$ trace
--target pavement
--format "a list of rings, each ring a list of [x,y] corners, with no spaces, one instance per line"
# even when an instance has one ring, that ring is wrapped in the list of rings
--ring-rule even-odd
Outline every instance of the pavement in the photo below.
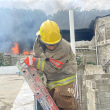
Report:
[[[24,81],[23,85],[15,100],[11,109],[12,110],[33,110],[34,108],[34,95],[32,91],[28,85],[26,81]]]
[[[12,108],[13,104],[14,103],[16,98],[22,87],[24,82],[24,80],[23,76],[20,76],[16,74],[5,75],[7,74],[3,75],[4,74],[0,75],[0,110],[10,110]]]

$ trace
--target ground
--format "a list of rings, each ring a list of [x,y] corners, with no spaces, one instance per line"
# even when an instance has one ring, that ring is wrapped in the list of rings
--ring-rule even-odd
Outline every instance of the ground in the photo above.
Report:
[[[20,91],[23,84],[24,78],[22,76],[16,75],[0,75],[0,110],[10,110],[19,92]]]

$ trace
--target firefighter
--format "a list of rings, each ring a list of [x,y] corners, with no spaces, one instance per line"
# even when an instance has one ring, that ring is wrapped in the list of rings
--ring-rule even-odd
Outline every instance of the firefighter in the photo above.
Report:
[[[38,69],[41,73],[45,74],[45,75],[47,79],[47,88],[50,94],[54,100],[59,109],[60,110],[75,110],[74,95],[74,82],[76,79],[76,75],[77,67],[76,58],[73,52],[72,51],[70,44],[65,40],[62,38],[58,25],[53,21],[48,20],[44,22],[43,22],[40,27],[40,30],[36,33],[37,37],[34,44],[33,49],[33,57],[27,57],[27,58],[23,60],[23,66],[27,66],[31,65]]]

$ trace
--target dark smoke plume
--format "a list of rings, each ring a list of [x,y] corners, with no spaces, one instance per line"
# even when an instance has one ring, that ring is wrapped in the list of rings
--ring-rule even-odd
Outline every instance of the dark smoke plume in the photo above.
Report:
[[[39,10],[29,10],[19,9],[21,10],[14,9],[10,10],[12,9],[5,9],[1,8],[0,11],[0,52],[4,52],[5,53],[10,52],[12,47],[14,46],[14,42],[17,42],[19,46],[20,50],[20,53],[22,53],[24,49],[32,50],[34,42],[36,37],[36,33],[39,29],[42,22],[45,22],[43,21],[47,20],[47,16],[46,15],[43,11]]]

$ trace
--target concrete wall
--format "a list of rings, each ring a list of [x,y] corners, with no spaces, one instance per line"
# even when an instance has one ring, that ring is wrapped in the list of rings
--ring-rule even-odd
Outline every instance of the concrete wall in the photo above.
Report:
[[[11,66],[15,66],[17,61],[18,61],[22,58],[24,58],[28,56],[26,55],[11,55],[13,56],[9,55],[4,55],[5,60],[9,62]]]
[[[78,85],[78,91],[79,97],[77,98],[79,98],[78,102],[81,108],[81,110],[87,110],[87,98],[86,93],[87,93],[85,84],[83,82],[83,78],[85,67],[85,65],[79,65],[77,71]]]
[[[110,87],[109,80],[108,78],[105,78],[101,79],[95,79],[91,81],[92,80],[88,80],[86,81],[87,85],[87,90],[88,88],[87,95],[87,99],[88,101],[87,106],[88,110],[109,110],[110,108],[110,103],[109,105],[110,101]]]
[[[12,65],[16,65],[16,62],[20,60],[21,58],[25,58],[27,56],[23,55],[15,55],[11,56]]]
[[[96,49],[95,51],[96,48],[95,47],[94,36],[91,41],[79,41],[75,42],[76,51],[76,55],[80,56],[82,61],[83,65],[87,64],[87,62],[92,62],[96,64]]]
[[[88,63],[86,62],[92,62],[96,64],[96,55],[94,50],[84,49],[86,50],[82,49],[83,50],[79,49],[76,49],[76,54],[81,57],[82,63],[84,65]],[[17,65],[16,64],[16,62],[22,58],[27,57],[24,55],[15,55],[11,56],[4,56],[7,62],[8,61],[9,62],[11,66]]]
[[[102,65],[110,58],[110,45],[102,45],[104,46],[99,46],[98,49],[98,54],[99,64]]]
[[[95,31],[95,36],[93,37],[96,37],[98,49],[98,57],[99,63],[98,61],[99,65],[103,65],[110,57],[110,16],[104,16],[106,17],[99,18],[96,20]]]
[[[110,74],[106,74],[103,70],[103,68],[99,65],[85,65],[82,69],[81,67],[79,68],[78,66],[78,77],[79,81],[78,79],[79,87],[79,98],[80,102],[81,110],[109,110],[110,108],[110,103],[109,105],[110,101]]]
[[[92,62],[96,64],[96,54],[94,50],[86,49],[76,49],[76,54],[80,56],[82,61],[83,66],[84,65],[88,63],[86,62]],[[4,58],[7,59],[5,60],[9,62],[11,66],[15,66],[17,61],[21,59],[21,58],[25,58],[27,56],[25,55],[15,55],[9,56],[11,55],[5,55]]]
[[[81,58],[82,64],[84,65],[88,63],[86,62],[92,62],[96,64],[96,54],[95,50],[85,49],[76,49],[76,55],[80,56]]]
[[[5,62],[7,62],[11,65],[10,66],[12,65],[11,56],[12,55],[4,55]]]

